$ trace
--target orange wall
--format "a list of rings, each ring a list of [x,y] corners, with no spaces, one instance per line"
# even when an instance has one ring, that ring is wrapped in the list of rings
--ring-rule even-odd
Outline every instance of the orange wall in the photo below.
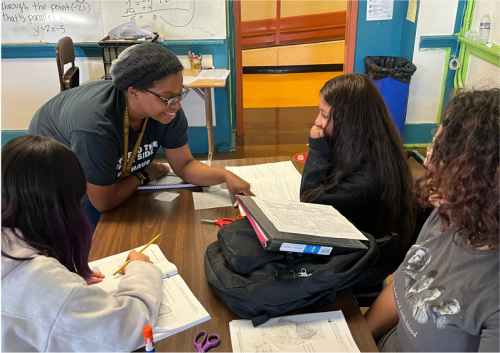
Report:
[[[334,12],[347,10],[347,0],[324,0],[320,1],[310,0],[281,0],[281,17],[289,17]],[[243,0],[241,3],[241,22],[268,19],[276,18],[276,1],[274,0],[263,1],[247,0]]]

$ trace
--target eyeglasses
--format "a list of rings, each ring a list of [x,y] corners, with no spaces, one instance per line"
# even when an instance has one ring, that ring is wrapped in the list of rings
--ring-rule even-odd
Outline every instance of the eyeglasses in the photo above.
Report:
[[[167,108],[174,104],[181,101],[186,97],[190,90],[189,89],[185,89],[181,94],[172,98],[168,99],[162,97],[156,93],[151,91],[147,89],[145,89],[145,91],[159,98],[167,104]]]

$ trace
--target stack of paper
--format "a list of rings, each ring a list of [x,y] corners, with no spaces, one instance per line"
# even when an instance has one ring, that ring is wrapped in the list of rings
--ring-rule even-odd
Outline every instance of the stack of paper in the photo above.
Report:
[[[251,320],[237,320],[230,322],[230,332],[233,352],[359,352],[341,310],[330,312],[298,315],[274,318],[254,329]]]
[[[250,188],[254,195],[260,197],[268,199],[274,199],[294,201],[300,201],[300,190],[301,176],[290,160],[285,162],[281,162],[247,166],[237,167],[227,166],[226,169],[230,171],[249,183],[250,183]]]
[[[155,341],[165,338],[211,319],[208,313],[193,294],[185,282],[179,274],[176,266],[167,260],[157,244],[152,244],[142,253],[149,256],[150,260],[163,272],[163,288],[162,299],[157,324],[153,331]],[[111,294],[113,294],[117,292],[121,275],[113,276],[113,274],[125,261],[130,251],[128,251],[89,263],[91,268],[98,267],[100,271],[106,276],[104,280],[96,285]],[[133,250],[139,251],[142,247]]]

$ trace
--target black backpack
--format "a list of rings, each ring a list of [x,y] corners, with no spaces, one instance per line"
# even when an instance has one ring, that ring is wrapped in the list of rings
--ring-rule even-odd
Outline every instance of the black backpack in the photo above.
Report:
[[[264,250],[248,220],[243,218],[221,228],[218,233],[218,240],[208,246],[205,256],[205,271],[209,287],[218,298],[234,313],[243,319],[252,319],[254,326],[260,325],[272,317],[279,316],[296,309],[307,307],[310,311],[314,311],[334,300],[336,292],[353,285],[356,281],[359,274],[368,270],[379,259],[379,251],[377,243],[381,243],[391,238],[393,234],[377,241],[371,234],[363,233],[369,240],[368,249],[351,251],[347,253],[333,253],[328,256]]]

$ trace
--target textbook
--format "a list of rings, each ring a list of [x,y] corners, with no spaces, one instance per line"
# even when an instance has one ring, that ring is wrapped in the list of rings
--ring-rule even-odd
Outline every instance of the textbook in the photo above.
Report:
[[[282,251],[326,255],[349,252],[359,249],[368,249],[364,242],[369,241],[361,232],[336,210],[331,206],[305,203],[282,200],[269,200],[251,196],[236,196],[254,229],[264,249],[272,251]]]
[[[193,294],[185,282],[179,274],[176,266],[172,263],[168,261],[157,244],[153,244],[143,251],[143,254],[148,255],[150,259],[163,273],[163,296],[156,326],[153,331],[155,341],[168,337],[211,319],[212,318]],[[106,276],[102,282],[95,284],[95,286],[99,287],[111,294],[116,294],[121,275],[112,276],[113,274],[125,261],[130,251],[128,251],[88,263],[93,270],[96,266]],[[142,247],[139,247],[133,250],[139,251]]]

